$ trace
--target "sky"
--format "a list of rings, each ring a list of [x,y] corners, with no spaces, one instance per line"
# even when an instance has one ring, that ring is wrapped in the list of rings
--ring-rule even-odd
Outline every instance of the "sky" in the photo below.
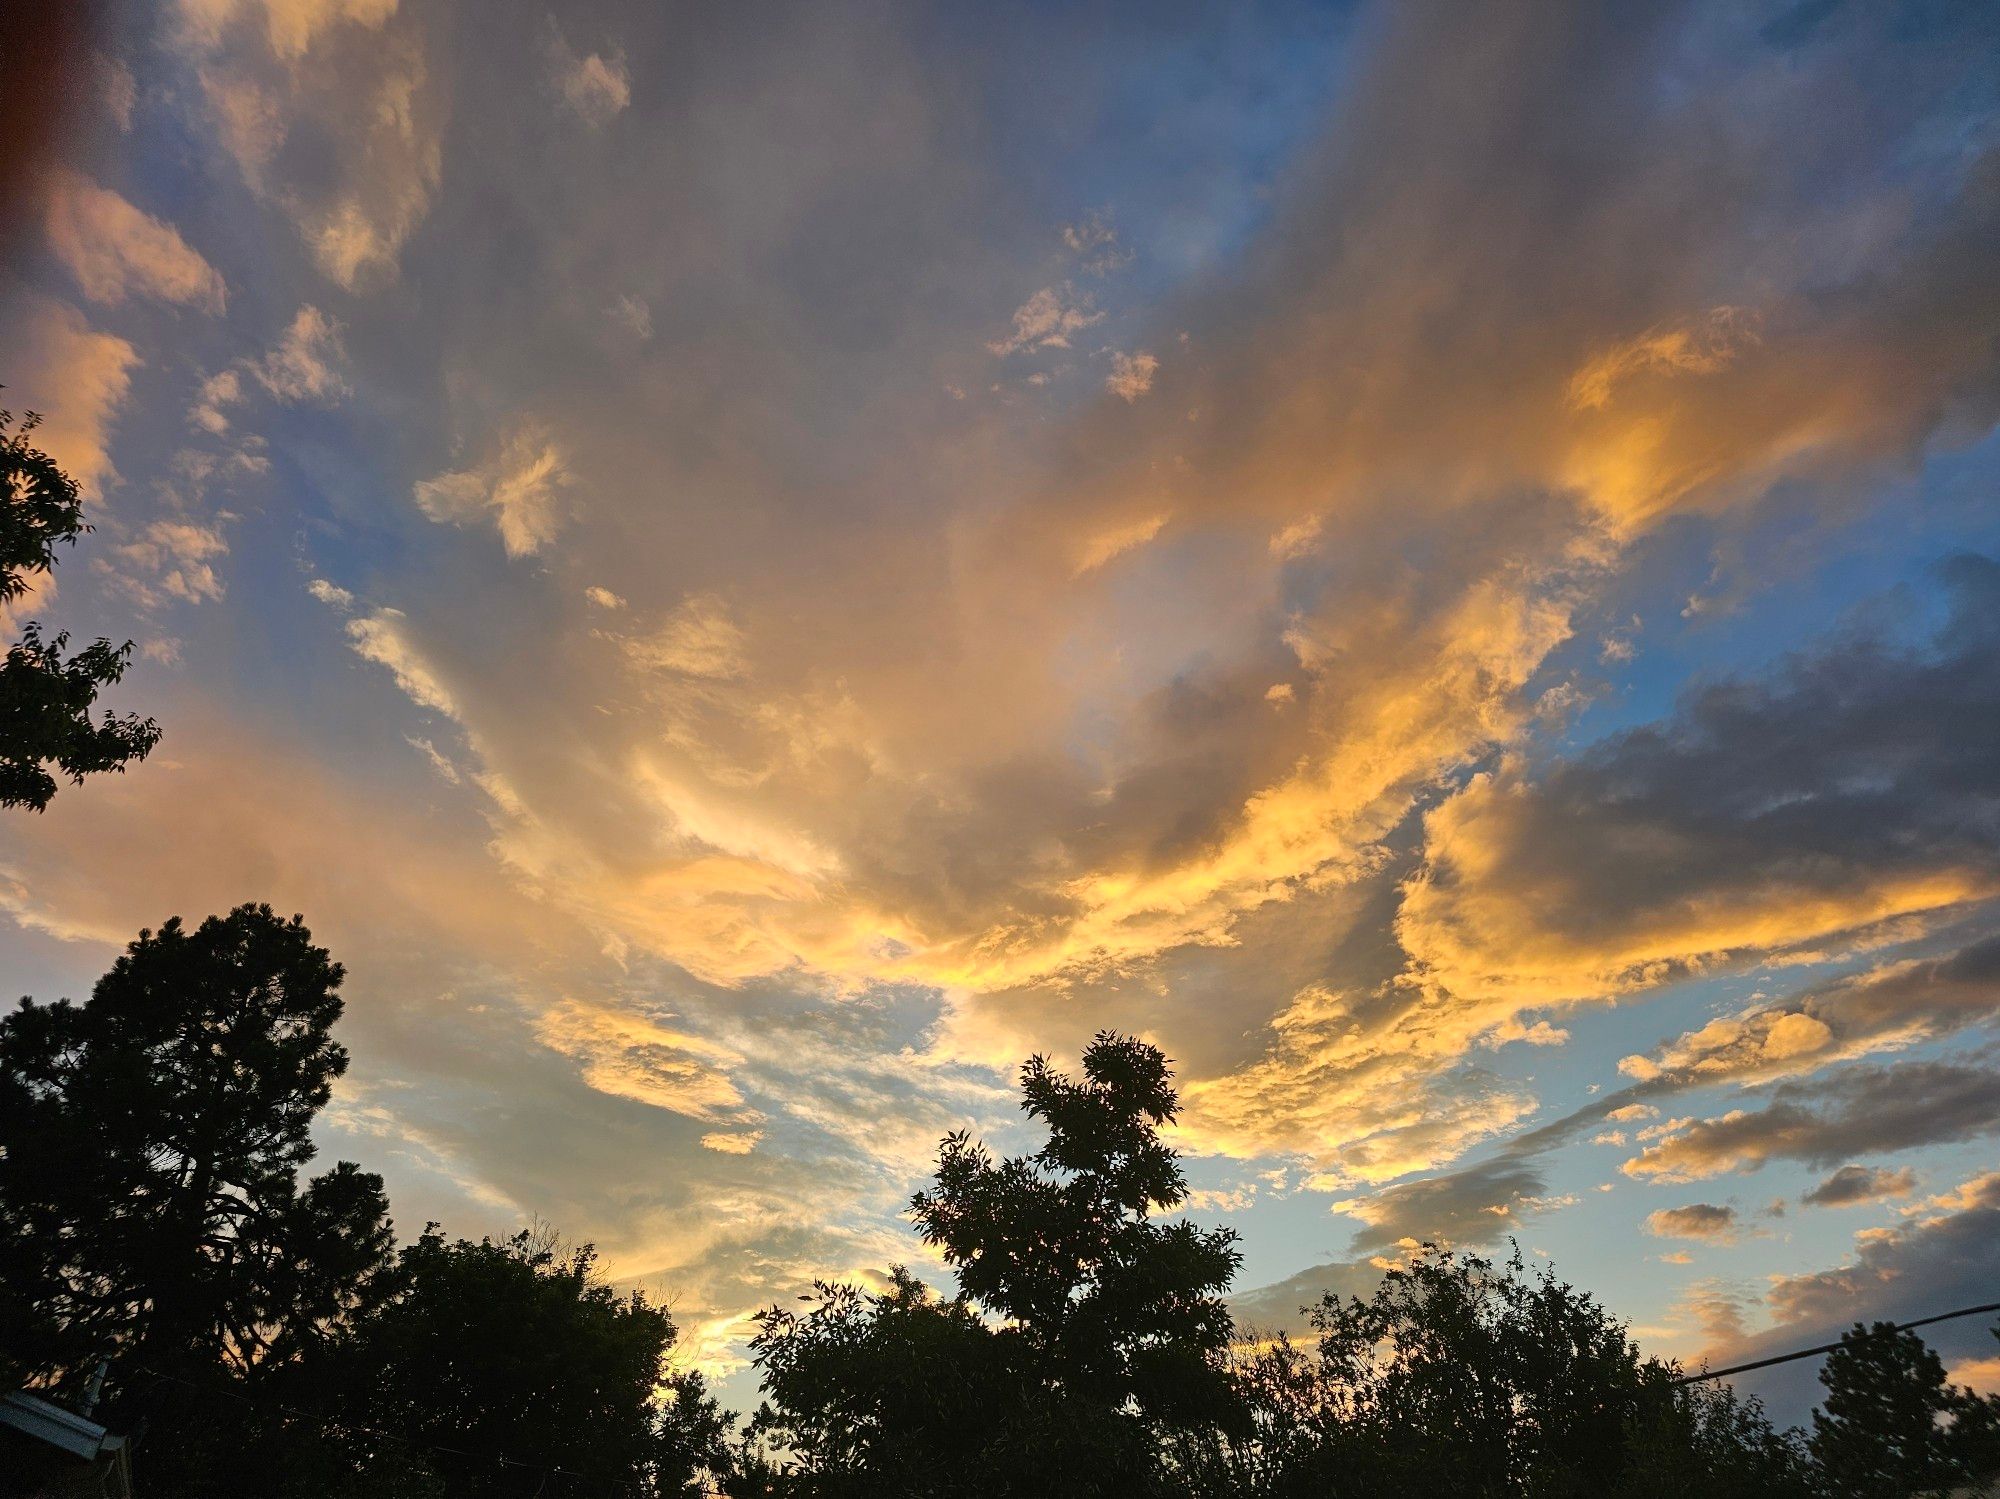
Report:
[[[517,3],[513,0],[135,0],[106,10],[0,255],[0,381],[85,489],[97,528],[14,617],[137,643],[116,699],[166,730],[150,760],[0,823],[0,969],[12,994],[81,996],[137,930],[255,900],[300,913],[346,968],[348,1073],[316,1130],[322,1154],[383,1172],[402,1233],[553,1223],[675,1308],[686,1354],[750,1405],[749,1316],[809,1284],[905,1264],[943,1281],[902,1214],[949,1130],[1030,1148],[1012,1080],[1032,1052],[1071,1062],[1099,1029],[1142,1035],[1175,1059],[1193,1216],[1241,1234],[1240,1321],[1271,1330],[1324,1290],[1360,1291],[1424,1240],[1544,1259],[1630,1320],[1647,1350],[1721,1363],[1827,1340],[1848,1323],[1992,1300],[2000,1254],[2000,11],[1972,2],[1014,5]],[[1958,1376],[2000,1389],[2000,1350],[1976,1320],[1934,1330]],[[1794,1419],[1814,1387],[1796,1365],[1753,1383]]]

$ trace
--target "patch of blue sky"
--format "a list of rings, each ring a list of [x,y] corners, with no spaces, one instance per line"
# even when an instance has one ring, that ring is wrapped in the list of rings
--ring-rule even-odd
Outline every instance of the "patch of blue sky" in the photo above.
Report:
[[[1687,690],[1709,680],[1765,676],[1790,651],[1814,649],[1861,611],[1894,627],[1899,639],[1925,641],[1943,620],[1947,597],[1938,566],[1957,553],[2000,554],[2000,438],[1990,436],[1974,446],[1934,453],[1914,478],[1882,480],[1867,507],[1823,520],[1807,495],[1780,507],[1775,524],[1721,539],[1713,522],[1690,518],[1645,543],[1642,564],[1628,568],[1578,624],[1577,636],[1551,657],[1541,676],[1550,682],[1574,672],[1608,687],[1562,734],[1535,748],[1543,756],[1566,754],[1623,730],[1666,718]],[[1605,640],[1628,641],[1634,654],[1628,662],[1602,660]]]
[[[1272,3],[1227,8],[1164,6],[1133,14],[1142,24],[1085,28],[1081,47],[1071,7],[951,11],[933,20],[932,45],[980,57],[974,81],[984,92],[986,145],[998,170],[1065,223],[1102,211],[1135,256],[1126,271],[1133,295],[1156,293],[1242,252],[1268,218],[1272,188],[1295,153],[1320,127],[1338,79],[1353,7],[1344,4]]]

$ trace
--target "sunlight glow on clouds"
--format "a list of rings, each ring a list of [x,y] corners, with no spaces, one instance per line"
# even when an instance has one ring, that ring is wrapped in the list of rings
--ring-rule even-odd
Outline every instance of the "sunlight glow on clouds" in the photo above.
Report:
[[[1184,20],[1229,61],[1195,79],[1163,33],[1067,16],[834,10],[575,13],[504,0],[183,0],[115,47],[136,86],[56,170],[0,325],[0,379],[100,505],[103,526],[38,610],[161,644],[130,689],[169,730],[156,761],[9,834],[0,893],[21,931],[90,965],[162,908],[264,896],[305,912],[352,970],[356,1071],[346,1120],[458,1213],[544,1212],[602,1243],[619,1273],[670,1278],[701,1359],[734,1366],[751,1306],[913,1253],[898,1213],[945,1130],[1012,1128],[1006,1073],[1036,1048],[1069,1056],[1100,1025],[1146,1034],[1175,1056],[1205,1210],[1241,1222],[1266,1279],[1297,1290],[1325,1248],[1291,1201],[1354,1234],[1342,1287],[1427,1237],[1485,1245],[1532,1221],[1558,1248],[1679,1236],[1746,1277],[1782,1272],[1759,1208],[1674,1188],[1765,1172],[1799,1243],[1854,1278],[1942,1253],[1965,1206],[1894,1216],[1993,1137],[2000,602],[1991,431],[2000,407],[2000,172],[1977,18],[1900,28],[1862,8],[1766,34],[1782,6],[1505,4],[1475,33],[1446,5],[1366,6],[1336,26],[1277,5]],[[1807,1315],[1796,1258],[1767,1304],[1646,1288],[1648,1317],[1721,1345]]]

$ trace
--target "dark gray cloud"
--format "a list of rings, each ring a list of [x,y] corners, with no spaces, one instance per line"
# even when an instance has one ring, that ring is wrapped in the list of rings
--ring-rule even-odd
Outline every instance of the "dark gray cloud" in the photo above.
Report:
[[[1805,1204],[1823,1207],[1848,1206],[1908,1195],[1914,1188],[1915,1176],[1913,1170],[1847,1165],[1835,1171],[1803,1195],[1800,1200]]]
[[[1862,1154],[1894,1152],[1980,1137],[2000,1130],[2000,1071],[1983,1062],[1912,1061],[1884,1066],[1848,1066],[1828,1076],[1777,1085],[1765,1107],[1689,1122],[1649,1143],[1622,1167],[1632,1177],[1663,1181],[1689,1181],[1758,1168],[1773,1160],[1789,1160],[1820,1168]]]
[[[1355,1237],[1352,1247],[1357,1254],[1395,1250],[1413,1241],[1477,1247],[1493,1244],[1517,1231],[1522,1219],[1553,1205],[1545,1198],[1546,1178],[1536,1166],[1505,1155],[1492,1161],[1458,1171],[1388,1187],[1365,1198],[1354,1199],[1344,1209],[1366,1225]]]
[[[1895,600],[1761,677],[1717,681],[1689,692],[1667,720],[1619,734],[1534,777],[1520,766],[1478,781],[1429,816],[1431,864],[1407,905],[1399,927],[1417,962],[1469,993],[1499,982],[1558,998],[1657,983],[1700,964],[1787,948],[1852,928],[1950,907],[2000,892],[2000,671],[2000,565],[1985,557],[1957,556],[1938,569],[1950,612],[1930,638],[1908,642],[1915,598]],[[1964,955],[1961,974],[1912,974],[1909,983],[1955,983],[1961,996],[1990,1008],[1996,953],[1990,948]]]
[[[1367,1262],[1339,1261],[1308,1268],[1275,1283],[1236,1294],[1229,1298],[1229,1307],[1240,1336],[1274,1335],[1281,1332],[1296,1335],[1307,1326],[1306,1312],[1329,1294],[1343,1300],[1351,1297],[1367,1300],[1381,1283],[1384,1270]]]

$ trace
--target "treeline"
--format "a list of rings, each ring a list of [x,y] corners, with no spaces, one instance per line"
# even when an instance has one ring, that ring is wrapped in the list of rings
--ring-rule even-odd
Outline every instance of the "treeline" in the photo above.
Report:
[[[943,1141],[935,1181],[911,1203],[917,1231],[956,1277],[949,1296],[897,1268],[875,1289],[830,1285],[763,1314],[752,1346],[765,1399],[746,1424],[720,1409],[697,1375],[674,1366],[675,1327],[664,1309],[604,1283],[591,1250],[531,1229],[501,1242],[450,1240],[434,1224],[398,1249],[380,1178],[344,1161],[312,1176],[311,1123],[348,1060],[334,1036],[343,973],[300,922],[250,904],[188,930],[177,920],[135,939],[83,1004],[24,1001],[0,1022],[0,1375],[134,1435],[139,1492],[147,1496],[684,1496],[1260,1496],[1894,1496],[1937,1492],[2000,1471],[2000,1401],[1949,1385],[1939,1359],[1914,1334],[1857,1327],[1827,1361],[1810,1433],[1775,1428],[1756,1403],[1640,1354],[1622,1323],[1550,1270],[1426,1248],[1365,1300],[1328,1298],[1309,1310],[1311,1337],[1243,1342],[1221,1298],[1240,1262],[1233,1234],[1190,1222],[1180,1161],[1159,1136],[1177,1107],[1167,1060],[1151,1045],[1101,1034],[1073,1079],[1037,1058],[1022,1071],[1023,1108],[1048,1131],[1035,1155],[999,1160],[962,1133]]]

